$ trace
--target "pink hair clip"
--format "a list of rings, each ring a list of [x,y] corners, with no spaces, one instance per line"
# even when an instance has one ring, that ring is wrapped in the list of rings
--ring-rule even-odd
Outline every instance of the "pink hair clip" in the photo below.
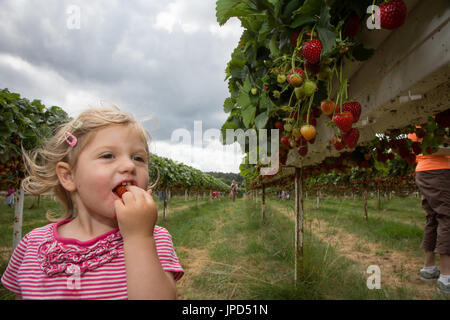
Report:
[[[71,133],[67,131],[64,134],[65,139],[68,144],[72,147],[74,147],[77,143],[77,138]]]

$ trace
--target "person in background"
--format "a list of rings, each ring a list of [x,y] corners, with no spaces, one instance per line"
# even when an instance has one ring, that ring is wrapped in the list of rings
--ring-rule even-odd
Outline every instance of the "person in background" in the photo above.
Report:
[[[13,188],[9,188],[5,198],[5,204],[8,205],[9,208],[13,208],[12,207],[14,203],[14,190]]]
[[[446,148],[439,148],[437,152],[429,155],[425,155],[421,154],[416,157],[417,164],[416,169],[416,183],[418,188],[422,195],[422,205],[426,213],[426,223],[424,233],[424,237],[421,246],[425,252],[425,257],[424,266],[420,271],[420,278],[425,281],[437,281],[437,287],[440,292],[450,295],[450,149]],[[435,254],[439,254],[440,258],[440,271],[435,264]],[[407,137],[414,141],[420,141],[415,134],[411,134]],[[450,142],[447,136],[445,142],[446,143]]]
[[[235,200],[236,195],[238,188],[238,187],[237,183],[233,180],[231,186],[230,185],[231,191],[231,195],[233,203]]]

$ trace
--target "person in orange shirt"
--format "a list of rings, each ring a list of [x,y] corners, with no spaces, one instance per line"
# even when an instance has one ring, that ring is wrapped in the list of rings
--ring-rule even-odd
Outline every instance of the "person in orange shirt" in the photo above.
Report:
[[[438,290],[446,294],[450,295],[450,149],[446,148],[439,148],[437,152],[429,155],[417,154],[416,179],[416,183],[418,188],[422,195],[422,205],[426,213],[426,223],[423,240],[421,246],[425,251],[425,257],[424,266],[420,271],[420,279],[427,281],[437,281],[438,285]],[[440,255],[440,272],[435,263],[435,253]],[[414,141],[420,141],[415,134],[411,134],[407,137]],[[446,137],[445,143],[449,143],[450,139]]]

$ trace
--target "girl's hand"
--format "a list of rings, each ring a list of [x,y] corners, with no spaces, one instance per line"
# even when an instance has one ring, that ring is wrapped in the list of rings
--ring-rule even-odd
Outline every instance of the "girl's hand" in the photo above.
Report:
[[[146,191],[136,186],[127,186],[127,191],[122,196],[122,200],[116,200],[114,203],[116,215],[120,231],[123,238],[138,237],[153,237],[153,232],[157,219],[158,214],[157,211],[157,207],[151,196],[152,190]]]

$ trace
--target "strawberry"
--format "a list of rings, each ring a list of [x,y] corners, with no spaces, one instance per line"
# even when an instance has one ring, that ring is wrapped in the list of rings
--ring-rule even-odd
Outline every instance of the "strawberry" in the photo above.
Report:
[[[340,151],[341,150],[345,147],[345,145],[343,141],[342,142],[342,137],[335,136],[332,138],[332,142],[336,150]]]
[[[291,69],[287,77],[288,82],[294,87],[299,87],[302,85],[305,78],[306,77],[304,71],[300,68],[294,68],[296,69]]]
[[[315,127],[309,124],[305,125],[303,125],[300,130],[301,134],[306,140],[310,140],[314,138],[315,138],[316,132],[316,131]]]
[[[339,105],[335,105],[335,109],[334,113],[337,114],[341,113],[341,106]],[[333,112],[332,112],[328,115],[328,116],[331,120],[333,116]]]
[[[304,67],[309,73],[314,74],[318,74],[320,71],[320,66],[319,64],[315,64],[308,62],[310,61],[305,61],[304,63]]]
[[[290,36],[290,39],[291,45],[294,49],[295,48],[297,44],[297,40],[299,35],[299,32],[297,31],[293,32],[292,32]]]
[[[290,137],[286,135],[286,136],[281,137],[281,141],[282,145],[283,145],[287,148],[289,149],[290,147]]]
[[[352,148],[354,148],[357,144],[359,137],[360,134],[358,129],[354,128],[350,128],[352,129],[347,132],[345,132],[342,134],[342,138],[347,147]]]
[[[359,29],[359,23],[360,25],[359,17],[354,13],[352,13],[349,17],[343,31],[343,34],[351,38],[355,36],[357,33]]]
[[[335,107],[335,103],[333,101],[327,100],[323,100],[321,103],[321,108],[322,112],[326,115],[331,115],[334,111]]]
[[[353,120],[353,116],[352,113],[348,112],[344,112],[342,113],[337,114],[333,117],[333,121],[338,127],[338,128],[345,132],[350,131],[352,127]]]
[[[299,152],[297,153],[301,156],[305,156],[307,154],[308,150],[307,144],[303,145],[305,146],[300,146],[297,151]]]
[[[282,130],[284,126],[282,121],[278,121],[276,122],[275,123],[275,128],[281,130]]]
[[[356,102],[347,102],[342,105],[342,111],[347,111],[352,113],[354,120],[353,120],[355,124],[358,120],[359,120],[361,112],[361,107],[360,103]]]
[[[121,198],[124,193],[128,191],[126,187],[127,186],[120,185],[118,186],[114,189],[114,192]]]
[[[321,40],[310,40],[304,45],[302,49],[302,53],[305,59],[309,62],[315,65],[318,61],[319,62],[322,49],[322,45],[320,41]]]
[[[402,0],[393,0],[380,6],[380,23],[382,28],[391,30],[399,27],[404,24],[407,16],[407,8],[405,4]]]

